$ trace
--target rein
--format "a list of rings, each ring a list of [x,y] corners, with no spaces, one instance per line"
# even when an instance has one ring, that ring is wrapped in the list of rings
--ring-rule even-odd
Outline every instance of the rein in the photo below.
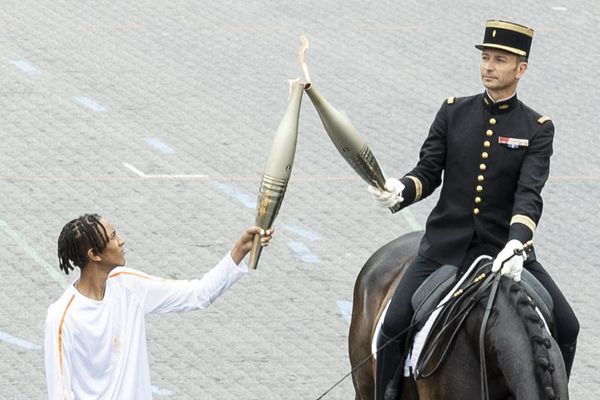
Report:
[[[475,306],[481,299],[492,283],[493,275],[487,275],[484,272],[474,279],[474,283],[482,282],[479,287],[468,287],[463,289],[459,289],[456,293],[462,293],[463,297],[450,304],[448,308],[443,311],[444,314],[439,316],[435,323],[431,328],[431,332],[435,331],[437,327],[441,325],[436,336],[432,339],[428,339],[426,348],[420,356],[417,368],[415,374],[415,378],[426,378],[431,376],[438,370],[445,360],[454,341],[467,317]],[[422,368],[430,362],[436,350],[442,343],[446,333],[453,325],[456,320],[458,320],[446,343],[442,354],[433,368],[425,373]]]
[[[485,332],[493,304],[495,299],[501,276],[501,275],[498,271],[495,276],[484,314],[480,331],[479,342],[480,368],[481,394],[482,400],[489,400],[489,394],[486,365],[484,344],[485,338]]]

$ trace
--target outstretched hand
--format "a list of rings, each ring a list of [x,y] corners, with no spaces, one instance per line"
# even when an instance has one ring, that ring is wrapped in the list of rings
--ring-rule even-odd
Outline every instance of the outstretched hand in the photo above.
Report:
[[[269,245],[272,238],[274,232],[274,228],[271,228],[266,231],[257,226],[252,226],[247,229],[241,236],[234,246],[231,251],[231,255],[233,260],[238,265],[251,249],[252,245],[255,235],[260,235],[260,242],[262,247],[265,247]]]
[[[382,190],[376,187],[372,186],[368,186],[368,190],[377,205],[383,208],[390,208],[403,201],[402,192],[404,190],[404,186],[398,179],[394,178],[387,178],[385,185],[385,190]]]

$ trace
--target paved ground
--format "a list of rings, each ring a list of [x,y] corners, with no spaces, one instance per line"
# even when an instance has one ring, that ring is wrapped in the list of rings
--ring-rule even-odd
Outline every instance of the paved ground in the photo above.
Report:
[[[484,19],[495,17],[518,21],[536,28],[530,68],[521,85],[520,97],[535,109],[552,117],[557,127],[552,173],[545,192],[546,206],[536,239],[539,256],[567,294],[581,320],[581,338],[571,386],[572,399],[593,399],[600,390],[598,342],[600,314],[594,305],[600,281],[597,245],[598,191],[600,184],[600,163],[593,144],[597,133],[597,31],[600,7],[596,1],[563,2],[453,2],[381,1],[370,5],[363,1],[246,2],[146,1],[126,2],[4,0],[0,9],[0,236],[2,289],[0,293],[0,399],[45,399],[42,341],[46,306],[60,295],[67,281],[57,273],[56,239],[64,222],[87,211],[103,213],[127,236],[128,265],[155,274],[179,278],[201,275],[227,251],[242,230],[253,222],[255,196],[271,139],[286,106],[287,79],[301,75],[296,59],[300,33],[306,33],[311,45],[307,55],[314,84],[332,103],[347,113],[388,172],[398,176],[412,167],[433,116],[445,97],[478,93],[478,53],[471,47],[482,39]],[[422,226],[435,197],[394,216],[375,208],[361,182],[333,149],[307,96],[303,100],[299,140],[291,182],[277,223],[278,231],[273,245],[263,254],[259,268],[207,311],[182,315],[152,316],[147,320],[152,377],[157,398],[190,399],[314,399],[349,370],[346,346],[348,326],[345,316],[356,274],[371,253],[388,240]],[[354,398],[349,379],[329,394],[330,399]]]

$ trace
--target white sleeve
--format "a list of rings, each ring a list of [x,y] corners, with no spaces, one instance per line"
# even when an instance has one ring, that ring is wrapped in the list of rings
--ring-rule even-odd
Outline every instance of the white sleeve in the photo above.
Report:
[[[44,330],[44,343],[45,365],[48,395],[49,400],[71,400],[75,398],[71,387],[71,370],[70,345],[70,335],[65,333],[65,327],[60,325],[61,316],[56,314],[50,307],[46,320]],[[63,332],[59,334],[59,328],[62,328]]]
[[[247,264],[243,261],[237,266],[229,253],[200,279],[188,280],[168,280],[146,275],[144,277],[138,274],[129,277],[136,280],[135,285],[142,298],[145,313],[164,313],[186,311],[197,309],[203,309],[209,306],[248,271]]]

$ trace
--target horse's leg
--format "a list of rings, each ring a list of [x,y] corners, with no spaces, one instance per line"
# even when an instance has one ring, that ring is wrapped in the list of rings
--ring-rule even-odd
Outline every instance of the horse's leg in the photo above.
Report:
[[[354,289],[352,317],[349,335],[349,355],[352,368],[356,368],[352,375],[357,400],[372,400],[375,395],[375,361],[371,355],[371,344],[376,325],[386,305],[398,284],[407,266],[414,259],[418,242],[422,234],[418,232],[405,235],[387,244],[378,250],[366,263],[357,277]]]
[[[381,312],[381,308],[382,298],[377,298],[376,293],[372,293],[362,287],[364,282],[360,275],[356,283],[354,292],[353,301],[352,317],[350,326],[348,343],[349,349],[349,358],[353,369],[352,377],[356,395],[356,400],[370,400],[374,399],[375,391],[375,384],[374,380],[375,372],[375,361],[372,357],[371,352],[371,344],[373,329]]]
[[[356,282],[354,291],[352,317],[349,335],[349,354],[352,368],[357,368],[352,374],[357,400],[372,400],[375,395],[375,362],[371,354],[371,345],[375,327],[385,307],[405,270],[405,265],[400,265],[390,273],[382,275],[379,274],[378,268],[364,268]]]

